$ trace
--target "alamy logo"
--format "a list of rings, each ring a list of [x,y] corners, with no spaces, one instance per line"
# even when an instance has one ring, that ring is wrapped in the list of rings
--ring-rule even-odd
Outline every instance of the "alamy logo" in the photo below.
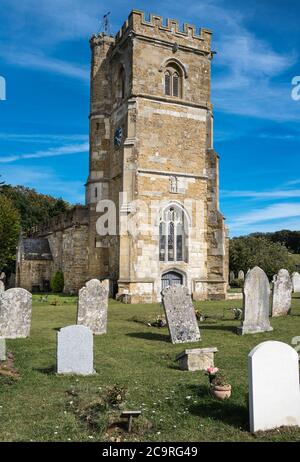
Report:
[[[291,95],[292,99],[296,101],[299,101],[300,99],[300,76],[295,76],[292,80],[292,84],[294,87],[292,90]]]
[[[0,76],[0,101],[5,101],[6,99],[6,81],[4,77]]]

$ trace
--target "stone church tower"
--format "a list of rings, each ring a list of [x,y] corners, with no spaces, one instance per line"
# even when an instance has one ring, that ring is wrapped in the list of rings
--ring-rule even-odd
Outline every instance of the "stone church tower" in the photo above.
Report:
[[[131,302],[154,302],[160,300],[161,288],[171,283],[183,283],[189,288],[195,299],[225,298],[227,282],[226,234],[223,217],[219,211],[219,198],[218,157],[213,148],[213,118],[210,97],[211,73],[211,32],[202,28],[197,35],[194,26],[185,25],[181,31],[177,21],[168,19],[165,24],[161,17],[151,15],[148,22],[141,11],[133,11],[115,38],[102,34],[92,37],[90,140],[90,165],[85,197],[91,214],[90,246],[96,245],[96,250],[91,257],[90,268],[95,276],[112,279],[118,287],[117,294]],[[99,235],[96,230],[97,204],[107,199],[116,205],[116,235]],[[135,224],[133,231],[123,225],[134,220]],[[98,210],[104,212],[105,201]]]
[[[210,96],[211,74],[211,32],[204,29],[197,33],[194,26],[187,25],[181,30],[177,21],[168,19],[165,24],[161,17],[151,15],[147,21],[143,12],[133,10],[115,38],[102,33],[92,37],[90,42],[92,55],[91,76],[89,173],[86,186],[86,205],[55,219],[36,230],[30,239],[22,239],[18,251],[17,284],[29,289],[34,285],[42,287],[56,270],[64,271],[66,293],[75,293],[91,278],[110,279],[111,293],[121,299],[131,303],[159,301],[162,288],[170,284],[179,283],[186,285],[196,300],[225,298],[228,278],[228,255],[226,231],[223,217],[219,210],[219,185],[218,156],[213,148],[213,117]]]

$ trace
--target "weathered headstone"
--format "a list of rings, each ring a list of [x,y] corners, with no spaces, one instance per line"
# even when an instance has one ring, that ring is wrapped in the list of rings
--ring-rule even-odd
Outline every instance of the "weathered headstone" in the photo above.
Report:
[[[238,273],[238,278],[239,280],[243,280],[244,282],[245,276],[243,269],[242,271],[241,269]]]
[[[9,338],[25,338],[29,336],[30,332],[32,308],[32,295],[27,290],[20,288],[13,288],[1,293],[0,294],[0,337]]]
[[[249,404],[250,418],[250,432],[264,431],[284,426],[300,426],[300,401],[299,378],[299,361],[297,351],[287,344],[276,341],[268,341],[258,344],[248,355]]]
[[[204,370],[206,371],[209,367],[214,367],[214,353],[219,350],[215,347],[210,348],[194,349],[188,349],[184,351],[175,357],[177,362],[178,360],[180,369],[183,370],[193,371]]]
[[[0,282],[0,293],[4,292],[5,290],[5,286],[3,281],[1,279]]]
[[[6,340],[4,338],[0,338],[0,361],[5,361],[6,359]]]
[[[277,276],[273,283],[272,304],[272,316],[274,317],[279,316],[283,316],[289,314],[291,309],[292,295],[292,282],[289,273],[286,269],[280,269]]]
[[[230,271],[229,278],[229,282],[231,285],[234,280],[235,278],[235,273],[232,271]]]
[[[162,299],[167,321],[172,343],[178,343],[195,342],[200,340],[200,333],[191,297],[187,288],[181,285],[171,285],[162,290]]]
[[[88,328],[81,325],[72,325],[61,329],[57,334],[57,374],[67,374],[90,375],[95,373],[93,366],[93,332]]]
[[[244,296],[243,311],[243,318],[241,326],[237,329],[239,334],[256,333],[274,330],[270,325],[269,318],[269,309],[270,285],[267,277],[263,270],[258,267],[254,267],[253,269],[247,272],[243,292]]]
[[[295,293],[300,292],[300,274],[298,272],[294,272],[292,275],[293,292]]]
[[[83,325],[89,328],[95,334],[102,334],[106,333],[107,325],[108,294],[107,283],[102,283],[96,279],[92,279],[86,283],[86,286],[81,289],[79,293],[77,316],[77,324]]]

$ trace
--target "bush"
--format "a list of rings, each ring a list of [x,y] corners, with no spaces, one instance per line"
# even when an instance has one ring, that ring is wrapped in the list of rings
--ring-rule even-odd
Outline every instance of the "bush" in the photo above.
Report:
[[[51,288],[52,292],[56,293],[60,293],[63,291],[64,285],[64,277],[62,272],[61,271],[57,271],[51,280]]]

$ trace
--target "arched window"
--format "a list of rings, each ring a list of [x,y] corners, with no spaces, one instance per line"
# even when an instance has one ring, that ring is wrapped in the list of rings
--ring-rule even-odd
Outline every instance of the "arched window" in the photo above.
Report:
[[[116,96],[117,100],[123,100],[125,96],[125,80],[126,82],[125,75],[125,71],[123,67],[122,67],[119,72],[118,74],[117,81]]]
[[[171,62],[165,70],[164,76],[165,94],[167,96],[172,96],[180,98],[182,97],[182,75],[181,71],[177,65],[172,63]]]
[[[187,225],[184,212],[181,208],[174,205],[167,208],[163,211],[160,221],[159,230],[159,259],[163,262],[178,262],[187,260],[187,252],[186,248],[187,242]]]

